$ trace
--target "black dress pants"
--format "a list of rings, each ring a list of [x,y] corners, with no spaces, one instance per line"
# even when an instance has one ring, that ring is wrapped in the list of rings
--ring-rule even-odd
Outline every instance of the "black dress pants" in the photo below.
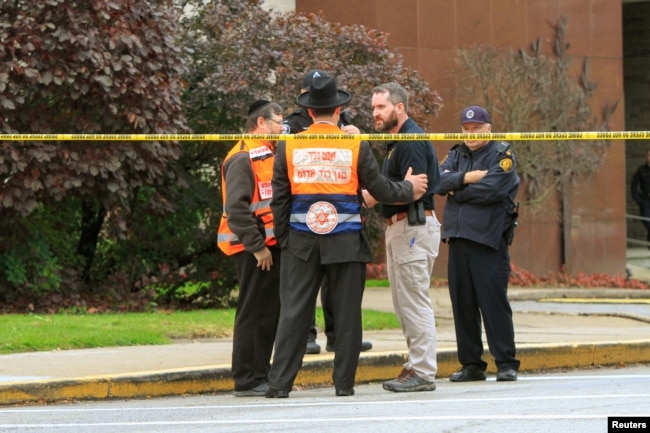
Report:
[[[246,252],[238,253],[233,256],[237,270],[239,285],[239,291],[233,335],[232,374],[235,384],[235,390],[240,391],[251,389],[262,383],[267,382],[280,308],[279,286],[281,253],[278,247],[269,247],[272,253],[273,265],[269,271],[263,271],[257,267],[257,260],[253,254]]]
[[[336,349],[334,361],[333,380],[336,389],[348,389],[353,387],[359,358],[362,332],[361,309],[365,278],[366,265],[362,262],[350,262],[327,264],[321,264],[319,254],[313,253],[305,262],[284,248],[282,253],[281,284],[280,292],[281,308],[272,366],[269,375],[269,386],[275,389],[291,391],[296,375],[301,367],[318,293],[323,277],[327,277],[329,285],[327,301],[331,305],[335,326]]]

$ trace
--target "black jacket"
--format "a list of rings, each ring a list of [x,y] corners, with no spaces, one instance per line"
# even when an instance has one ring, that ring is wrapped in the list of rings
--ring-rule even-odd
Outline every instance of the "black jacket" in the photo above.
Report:
[[[433,196],[439,182],[439,166],[437,156],[431,140],[400,140],[387,143],[387,150],[381,174],[394,181],[402,181],[410,166],[414,175],[423,173],[428,175],[428,186],[427,191],[419,201],[423,201],[424,209],[434,210]],[[382,217],[389,218],[394,214],[408,210],[408,204],[397,205],[382,203],[381,208]],[[410,117],[400,128],[398,133],[423,133],[423,131]]]
[[[632,178],[631,183],[631,194],[636,203],[640,204],[642,200],[650,201],[650,166],[646,163],[642,164],[644,165],[639,166]]]
[[[293,112],[284,118],[284,122],[287,127],[286,130],[287,133],[295,134],[303,131],[307,129],[313,122],[306,109],[302,108]]]

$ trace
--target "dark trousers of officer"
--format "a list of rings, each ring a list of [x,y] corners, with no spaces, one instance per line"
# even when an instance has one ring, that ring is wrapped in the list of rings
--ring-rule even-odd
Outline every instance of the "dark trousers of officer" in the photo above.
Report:
[[[270,271],[263,271],[257,267],[257,260],[253,254],[247,252],[243,252],[233,255],[235,262],[239,283],[239,293],[234,326],[233,337],[232,365],[231,369],[236,391],[248,390],[268,381],[271,357],[277,328],[280,306],[279,290],[281,254],[278,247],[269,247],[272,254],[273,264]]]
[[[280,294],[281,308],[272,366],[269,375],[269,387],[276,389],[291,391],[296,375],[301,367],[319,288],[325,275],[329,281],[328,301],[331,305],[335,323],[336,350],[334,359],[333,382],[337,389],[349,389],[354,386],[362,335],[361,309],[365,280],[366,265],[362,262],[350,262],[327,264],[321,264],[318,252],[311,254],[308,260],[303,261],[284,248],[282,252],[281,287]]]
[[[450,295],[454,319],[459,362],[464,366],[473,365],[485,370],[488,364],[482,359],[483,351],[481,317],[485,328],[489,349],[495,359],[498,368],[511,367],[517,370],[520,363],[515,357],[514,327],[512,317],[512,312],[507,295],[507,289],[510,272],[509,254],[504,238],[498,250],[466,239],[452,238],[449,245],[448,276]]]

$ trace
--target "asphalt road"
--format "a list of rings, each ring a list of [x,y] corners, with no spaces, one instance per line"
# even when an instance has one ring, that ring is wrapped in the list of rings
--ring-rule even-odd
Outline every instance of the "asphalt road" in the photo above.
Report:
[[[636,417],[635,421],[650,423],[650,366],[632,366],[624,368],[603,368],[541,374],[521,374],[518,383],[497,383],[494,379],[476,383],[452,383],[441,379],[435,392],[396,394],[383,391],[379,384],[357,386],[355,397],[334,397],[332,388],[293,391],[288,399],[236,398],[229,394],[122,401],[85,402],[52,406],[0,408],[0,432],[29,433],[88,433],[115,433],[138,432],[147,433],[260,432],[271,433],[352,431],[380,433],[407,432],[457,432],[461,433],[506,432],[563,432],[592,433],[607,432],[608,417]]]

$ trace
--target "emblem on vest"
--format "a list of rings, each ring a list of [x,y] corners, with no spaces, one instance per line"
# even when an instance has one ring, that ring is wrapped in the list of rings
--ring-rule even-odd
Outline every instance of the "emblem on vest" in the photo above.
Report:
[[[335,207],[330,203],[324,201],[320,201],[311,205],[307,213],[306,222],[307,227],[313,232],[317,234],[326,234],[334,230],[338,223],[338,215]]]

